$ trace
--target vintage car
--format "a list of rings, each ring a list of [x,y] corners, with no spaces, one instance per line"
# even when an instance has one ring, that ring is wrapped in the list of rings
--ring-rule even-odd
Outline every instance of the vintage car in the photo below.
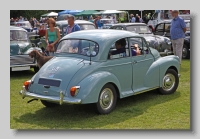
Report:
[[[26,32],[32,32],[33,30],[33,29],[29,21],[19,21],[21,22],[16,22],[16,26],[19,27],[21,27],[25,29],[26,30],[28,31]]]
[[[18,27],[25,28],[23,29],[27,30],[27,32],[28,36],[32,36],[37,34],[37,33],[34,29],[34,27],[33,29],[29,21],[19,21],[21,22],[16,22],[16,26]]]
[[[186,26],[186,31],[185,35],[186,37],[184,38],[184,42],[182,56],[183,59],[187,59],[190,58],[190,20],[185,20]],[[171,20],[167,20],[169,21],[160,22],[162,23],[157,24],[155,28],[154,33],[156,35],[167,36],[165,37],[171,38],[170,33],[170,28]]]
[[[142,36],[143,36],[150,45],[150,47],[154,48],[159,51],[162,56],[170,55],[172,54],[171,47],[171,42],[169,38],[157,35],[154,35],[149,28],[145,23],[121,23],[117,24],[111,25],[113,26],[108,29],[110,29],[125,30],[140,34]]]
[[[105,29],[109,29],[112,25],[116,23],[118,21],[114,21],[113,19],[106,18],[102,18],[104,19],[100,19],[101,24],[102,22],[103,27],[101,28]]]
[[[95,106],[98,113],[103,114],[107,114],[114,110],[118,98],[123,98],[156,89],[158,89],[161,94],[171,94],[175,92],[179,83],[179,76],[180,64],[178,56],[172,55],[161,57],[156,49],[149,47],[145,39],[138,34],[126,31],[105,29],[100,30],[96,29],[97,30],[86,30],[74,32],[63,37],[60,41],[54,57],[46,63],[43,66],[30,80],[24,82],[23,88],[19,93],[23,98],[28,97],[33,98],[29,102],[36,99],[41,101],[41,103],[47,107],[51,107],[64,104],[87,104],[91,103]],[[118,51],[118,47],[115,47],[116,42],[123,40],[123,52],[119,53],[112,53]],[[141,52],[140,55],[132,56],[133,47],[132,46],[137,44]]]
[[[94,24],[94,23],[84,20],[75,20],[75,23],[79,25],[81,29],[82,30],[86,30],[95,29],[96,28]],[[66,35],[65,32],[66,34],[66,29],[68,25],[68,21],[66,20],[59,20],[61,21],[56,21],[56,25],[60,30],[61,37],[65,36]]]
[[[18,27],[10,26],[10,69],[11,71],[15,71],[30,70],[30,68],[34,68],[34,70],[36,73],[39,69],[35,60],[29,57],[28,53],[35,49],[41,52],[43,51],[30,41],[26,30],[20,27]]]

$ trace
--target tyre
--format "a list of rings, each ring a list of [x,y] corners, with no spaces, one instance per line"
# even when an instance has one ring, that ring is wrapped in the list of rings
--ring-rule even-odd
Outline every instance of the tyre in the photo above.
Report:
[[[185,43],[183,46],[182,57],[184,59],[189,59],[190,57],[190,52],[188,47]]]
[[[34,67],[34,71],[36,74],[39,70],[39,67]]]
[[[41,102],[44,106],[49,107],[55,107],[60,105],[58,104],[54,103],[46,101],[47,100],[41,100]]]
[[[168,69],[166,72],[165,77],[164,75],[162,87],[159,88],[159,91],[160,93],[165,95],[174,93],[175,92],[177,88],[179,83],[179,79],[178,74],[175,70],[171,69]]]
[[[98,102],[95,104],[96,108],[96,112],[100,114],[107,114],[113,111],[116,105],[117,100],[117,96],[116,91],[113,85],[109,84],[106,84],[101,90],[99,95]]]

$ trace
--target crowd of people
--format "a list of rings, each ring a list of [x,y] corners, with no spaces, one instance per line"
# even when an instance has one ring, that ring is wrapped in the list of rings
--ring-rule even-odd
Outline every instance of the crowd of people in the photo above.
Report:
[[[135,23],[135,22],[142,23],[146,23],[147,24],[150,19],[151,15],[151,13],[147,14],[146,14],[141,18],[137,13],[135,17],[134,14],[130,14],[130,22]]]
[[[11,18],[10,21],[11,25],[13,21],[14,22],[18,22],[29,21],[32,27],[32,28],[36,27],[40,27],[43,23],[47,23],[47,22],[49,18],[50,17],[42,18],[39,20],[34,17],[31,17],[30,20],[29,20],[25,17],[19,16],[21,17]],[[52,17],[54,18],[55,21],[56,19],[56,17]]]

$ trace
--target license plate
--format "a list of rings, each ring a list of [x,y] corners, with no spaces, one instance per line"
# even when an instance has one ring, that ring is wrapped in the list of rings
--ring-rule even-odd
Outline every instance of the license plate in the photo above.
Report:
[[[26,66],[22,67],[12,67],[12,71],[17,71],[30,70],[30,66]]]

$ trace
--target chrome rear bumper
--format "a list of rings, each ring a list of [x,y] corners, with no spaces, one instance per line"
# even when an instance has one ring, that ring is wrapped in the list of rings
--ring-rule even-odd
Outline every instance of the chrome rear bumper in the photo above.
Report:
[[[60,93],[60,97],[50,96],[46,96],[33,93],[29,92],[28,93],[23,85],[23,89],[18,93],[22,96],[23,100],[26,96],[27,97],[38,99],[50,101],[59,103],[61,106],[63,103],[74,104],[79,104],[81,103],[81,99],[74,99],[66,97],[64,95],[62,91]]]

